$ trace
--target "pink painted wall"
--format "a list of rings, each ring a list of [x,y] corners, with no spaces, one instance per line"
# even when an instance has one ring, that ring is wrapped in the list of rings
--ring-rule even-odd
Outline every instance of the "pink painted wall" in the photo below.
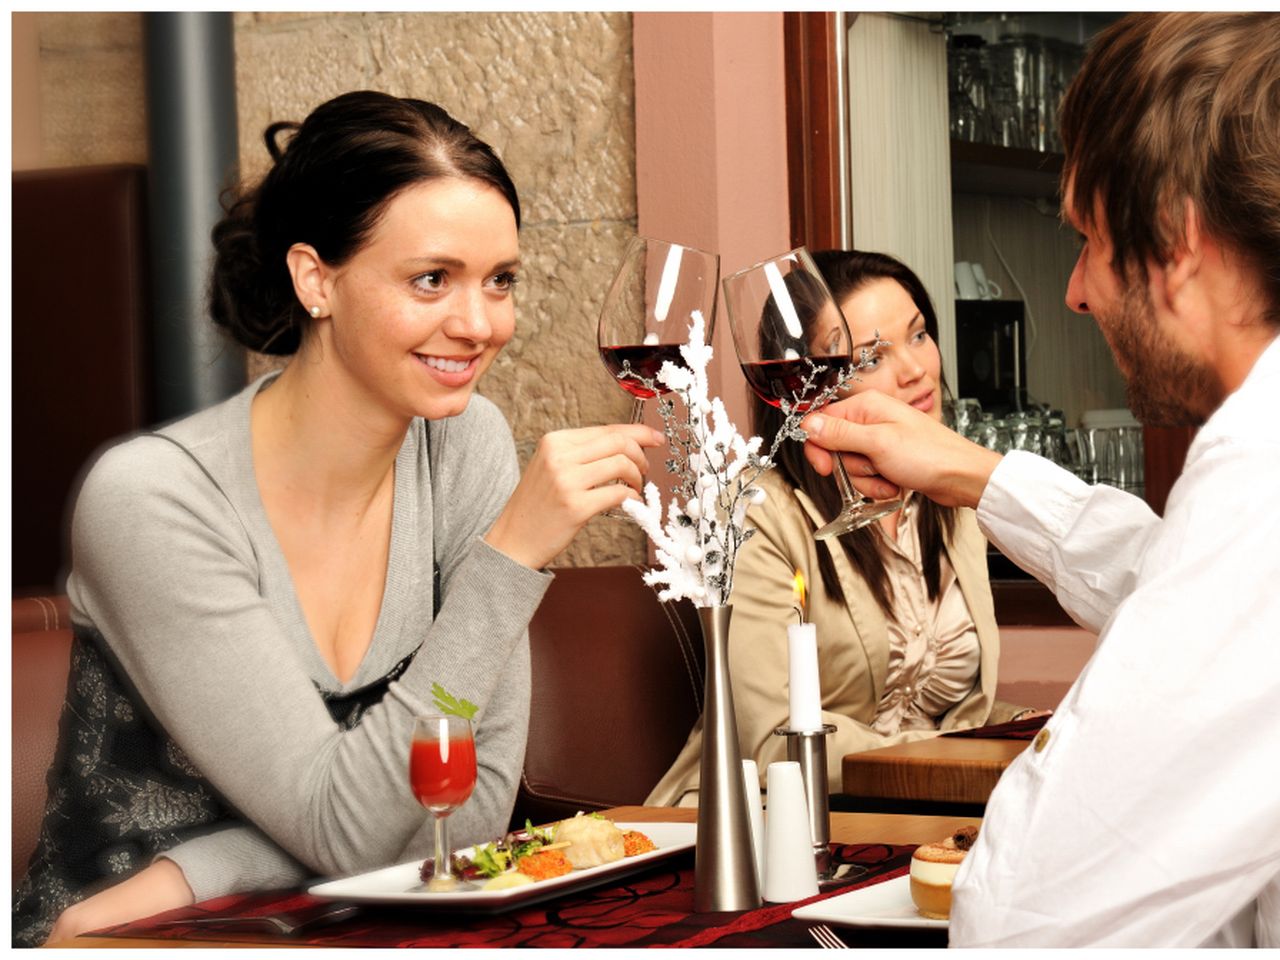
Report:
[[[635,13],[633,19],[636,114],[636,172],[639,233],[698,247],[721,254],[721,277],[788,249],[790,232],[786,157],[783,16],[776,13]],[[723,307],[717,313],[711,383],[742,433],[749,434],[745,383],[738,368]]]
[[[1082,670],[1096,648],[1097,635],[1078,627],[1000,626],[1001,648],[997,689],[997,698],[1024,706],[1046,709],[1055,708]]]

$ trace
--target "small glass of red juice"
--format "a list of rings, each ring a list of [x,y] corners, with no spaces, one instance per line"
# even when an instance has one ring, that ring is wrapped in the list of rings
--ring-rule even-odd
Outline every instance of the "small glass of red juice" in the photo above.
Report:
[[[415,718],[409,761],[409,777],[412,790],[418,801],[434,815],[434,874],[427,884],[428,891],[456,891],[469,885],[454,876],[452,869],[452,852],[447,835],[447,817],[470,797],[475,785],[477,776],[475,744],[470,721],[457,716],[428,715]]]

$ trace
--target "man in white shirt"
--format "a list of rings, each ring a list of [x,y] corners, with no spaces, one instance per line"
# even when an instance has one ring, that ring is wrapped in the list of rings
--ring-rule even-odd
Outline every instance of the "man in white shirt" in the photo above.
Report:
[[[1280,14],[1144,14],[1127,17],[1098,37],[1063,105],[1064,214],[1085,240],[1066,293],[1070,308],[1094,315],[1126,379],[1131,409],[1146,424],[1201,426],[1161,520],[1139,499],[1105,486],[1091,487],[1046,460],[1018,451],[1002,457],[965,440],[906,405],[869,391],[808,418],[808,456],[823,473],[838,449],[863,493],[886,498],[902,485],[943,503],[977,507],[980,525],[1001,550],[1048,585],[1080,624],[1100,633],[1097,651],[1037,740],[1007,771],[990,799],[981,836],[956,877],[951,927],[953,946],[1280,945],[1280,546]]]

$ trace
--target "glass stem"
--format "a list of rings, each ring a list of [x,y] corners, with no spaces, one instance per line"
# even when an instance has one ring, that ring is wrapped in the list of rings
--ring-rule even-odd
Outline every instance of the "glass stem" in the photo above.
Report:
[[[842,459],[838,454],[833,454],[834,471],[842,502],[842,512],[861,503],[864,499],[854,490],[846,472]]]
[[[644,418],[644,400],[639,397],[633,397],[629,422],[633,424],[642,423]],[[602,515],[614,520],[631,521],[630,516],[619,506],[609,510]],[[624,480],[615,480],[614,484],[625,484]]]
[[[451,852],[447,843],[447,815],[434,814],[434,867],[433,880],[443,883],[449,883],[453,876],[452,871]]]

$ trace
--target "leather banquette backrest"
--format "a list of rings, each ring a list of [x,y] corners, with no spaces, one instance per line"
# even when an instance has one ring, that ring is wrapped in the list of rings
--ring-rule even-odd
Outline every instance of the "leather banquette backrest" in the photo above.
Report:
[[[521,826],[526,816],[536,824],[607,806],[642,803],[680,751],[702,708],[704,653],[696,611],[689,602],[661,603],[654,589],[643,583],[639,566],[560,568],[530,626],[532,662],[532,706],[528,746],[513,822]]]

